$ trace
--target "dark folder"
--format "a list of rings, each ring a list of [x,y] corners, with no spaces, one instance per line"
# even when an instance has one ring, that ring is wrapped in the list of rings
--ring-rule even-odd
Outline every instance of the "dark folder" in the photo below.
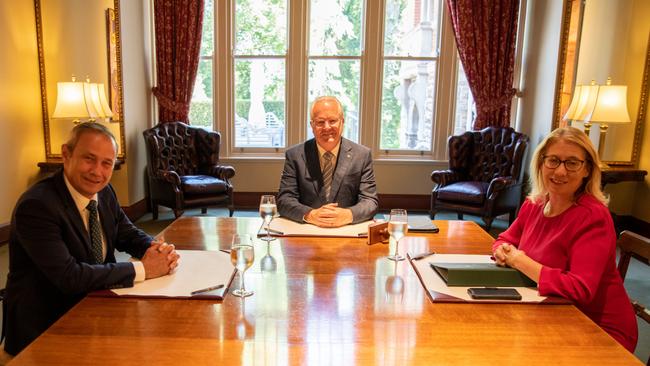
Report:
[[[536,283],[532,280],[517,270],[512,268],[498,266],[492,263],[430,263],[431,267],[438,273],[448,286],[490,286],[501,287],[505,286],[516,287],[536,287]]]

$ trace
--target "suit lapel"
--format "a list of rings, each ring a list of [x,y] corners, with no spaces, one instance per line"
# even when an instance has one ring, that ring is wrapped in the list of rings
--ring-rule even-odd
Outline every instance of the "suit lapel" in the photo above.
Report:
[[[90,257],[91,249],[90,237],[85,227],[79,211],[65,183],[63,176],[63,171],[60,171],[54,178],[56,188],[64,206],[64,212],[76,230],[77,234],[84,244],[86,250],[86,254],[88,258]]]
[[[347,172],[350,167],[354,157],[352,150],[352,146],[350,145],[349,141],[344,138],[342,138],[335,169],[330,193],[330,202],[336,202],[336,198],[341,185]]]
[[[317,148],[315,139],[311,139],[306,141],[304,147],[305,165],[310,176],[305,178],[311,181],[314,191],[316,195],[322,198],[322,192],[321,192],[323,183],[322,180],[322,173],[320,167],[320,162]]]

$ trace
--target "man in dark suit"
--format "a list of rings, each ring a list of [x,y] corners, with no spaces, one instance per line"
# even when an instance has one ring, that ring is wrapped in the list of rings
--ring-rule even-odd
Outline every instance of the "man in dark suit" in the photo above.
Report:
[[[9,266],[4,313],[3,332],[6,336],[5,351],[15,356],[88,293],[94,290],[134,286],[135,282],[168,274],[178,265],[178,256],[172,245],[156,241],[133,225],[119,206],[114,190],[109,184],[117,152],[117,143],[110,131],[99,123],[90,122],[76,125],[69,141],[62,146],[63,170],[37,183],[24,193],[18,201],[13,213],[9,246]],[[130,263],[115,263],[114,249],[127,252],[142,261]]]
[[[368,148],[341,137],[344,123],[343,106],[334,96],[318,97],[312,104],[310,123],[315,138],[289,148],[285,155],[285,163],[278,196],[278,209],[281,216],[300,222],[306,222],[323,227],[338,227],[371,219],[377,211],[378,204],[371,152]]]

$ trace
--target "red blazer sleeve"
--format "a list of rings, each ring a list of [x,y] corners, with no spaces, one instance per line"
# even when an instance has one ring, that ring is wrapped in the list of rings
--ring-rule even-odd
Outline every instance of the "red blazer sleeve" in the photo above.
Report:
[[[568,261],[567,268],[554,268],[543,266],[538,284],[540,296],[554,295],[558,295],[571,300],[578,304],[583,305],[589,304],[597,291],[608,262],[615,254],[616,238],[612,221],[609,212],[605,206],[599,207],[593,206],[591,207],[581,207],[580,212],[573,216],[572,223],[575,227],[575,234],[568,239]]]

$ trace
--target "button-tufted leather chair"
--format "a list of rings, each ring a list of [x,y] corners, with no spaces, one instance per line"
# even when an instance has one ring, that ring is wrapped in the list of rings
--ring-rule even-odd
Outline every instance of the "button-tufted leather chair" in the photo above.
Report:
[[[143,132],[147,151],[148,171],[150,196],[153,219],[158,219],[158,204],[172,208],[176,218],[182,215],[186,208],[201,207],[202,213],[206,213],[208,206],[227,206],[231,217],[234,211],[233,192],[233,187],[229,180],[235,175],[235,169],[230,166],[219,165],[220,134],[216,132],[211,132],[179,122],[172,122],[157,125]]]
[[[433,171],[430,178],[436,184],[432,192],[430,217],[433,219],[438,211],[457,211],[459,220],[466,214],[481,216],[486,225],[486,229],[490,230],[494,217],[508,212],[510,224],[513,221],[521,200],[523,180],[523,166],[529,143],[529,136],[516,132],[511,128],[488,127],[480,131],[470,131],[458,136],[450,136],[448,140],[449,160],[449,169]]]

